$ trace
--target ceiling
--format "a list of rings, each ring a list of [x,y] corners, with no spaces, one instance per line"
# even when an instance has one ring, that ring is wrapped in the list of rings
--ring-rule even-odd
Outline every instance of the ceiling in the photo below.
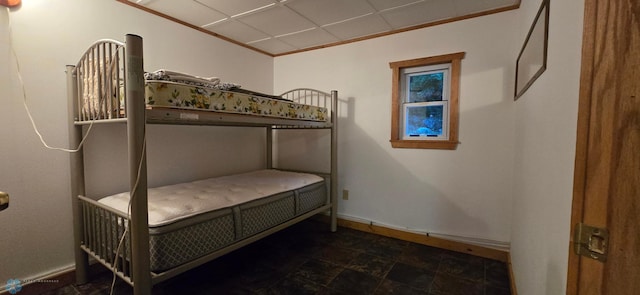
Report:
[[[117,0],[122,2],[238,44],[269,55],[275,56],[355,41],[404,31],[417,28],[518,8],[521,0],[179,0]]]

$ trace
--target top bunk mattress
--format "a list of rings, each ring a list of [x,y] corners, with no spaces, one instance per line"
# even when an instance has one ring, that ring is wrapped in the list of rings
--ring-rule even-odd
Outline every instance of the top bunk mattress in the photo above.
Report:
[[[239,174],[225,176],[148,189],[148,209],[149,227],[157,227],[169,224],[189,217],[219,209],[231,207],[276,194],[301,188],[305,186],[323,181],[322,177],[312,174],[283,171],[268,169]],[[126,192],[102,198],[98,202],[111,207],[126,214],[128,210],[130,194]]]
[[[147,109],[168,108],[186,110],[208,111],[215,114],[228,113],[287,120],[282,125],[296,125],[295,122],[305,122],[304,126],[315,126],[322,127],[329,122],[329,110],[334,101],[329,102],[327,93],[316,91],[309,97],[296,97],[294,101],[271,95],[249,91],[234,83],[222,82],[216,77],[203,78],[186,73],[171,71],[165,69],[145,73],[141,67],[126,67],[127,61],[123,43],[110,40],[100,40],[88,49],[70,73],[75,79],[73,96],[77,99],[77,112],[75,120],[81,122],[126,118],[125,98],[126,87],[136,91],[144,88]],[[221,117],[233,118],[230,123],[243,123],[235,116],[220,116],[215,122],[229,123]],[[273,120],[257,121],[253,117],[249,123],[274,125]],[[188,111],[179,115],[179,119],[194,119]],[[132,81],[128,83],[126,77],[132,77]],[[139,65],[132,60],[130,65]],[[317,104],[313,104],[315,93]],[[135,85],[125,85],[131,82]]]
[[[147,108],[165,108],[226,113],[244,115],[316,122],[328,122],[328,109],[324,107],[299,103],[276,96],[268,95],[239,88],[219,89],[162,80],[145,80],[145,101]],[[81,116],[82,120],[113,118],[116,112],[120,118],[124,114],[125,98],[124,86],[120,83],[119,90],[109,91],[112,87],[106,86],[100,91],[96,88],[99,82],[85,79],[83,85]],[[98,92],[105,92],[104,96],[109,98],[104,100],[98,99],[102,95]]]
[[[210,111],[289,119],[322,122],[328,121],[327,108],[302,104],[281,98],[269,97],[246,91],[221,90],[167,81],[158,81],[148,80],[145,84],[145,94],[146,104],[151,108],[160,107]]]

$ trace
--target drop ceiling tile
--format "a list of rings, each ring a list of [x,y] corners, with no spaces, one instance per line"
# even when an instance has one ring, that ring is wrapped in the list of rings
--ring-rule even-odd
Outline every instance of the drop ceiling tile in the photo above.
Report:
[[[395,29],[399,29],[412,26],[424,24],[457,16],[456,15],[454,3],[449,0],[428,0],[428,1],[416,3],[398,8],[385,11],[381,13],[385,20]]]
[[[310,22],[296,13],[285,7],[279,6],[275,6],[259,13],[250,14],[239,17],[238,20],[246,24],[262,31],[272,36],[276,36],[280,35],[293,33],[313,28],[314,24]]]
[[[455,17],[517,5],[522,0],[179,0],[127,0],[130,2],[167,15],[193,25],[201,27],[212,32],[276,55],[307,47],[328,44],[424,24]]]
[[[229,16],[232,16],[250,11],[273,4],[275,2],[272,0],[196,0],[199,2],[207,6],[215,9]],[[184,1],[180,1],[170,0],[181,3]]]
[[[489,9],[490,7],[487,2],[488,1],[482,0],[453,0],[455,7],[457,15],[462,15],[475,13],[485,11]]]
[[[322,27],[329,32],[342,40],[366,36],[391,30],[391,28],[386,21],[376,14],[372,14],[359,18]]]
[[[518,0],[485,0],[493,9],[503,7],[515,5],[521,2]]]
[[[206,26],[203,28],[210,31],[235,40],[240,42],[245,43],[266,38],[271,37],[255,29],[240,22],[232,20],[220,22],[210,26]]]
[[[249,43],[248,45],[273,54],[278,54],[291,51],[298,49],[275,38],[271,38],[269,39],[263,40],[255,42]]]
[[[227,16],[221,13],[192,0],[186,1],[164,0],[156,0],[154,1],[145,1],[137,3],[158,12],[165,14],[193,25],[200,26],[223,19]]]
[[[456,7],[456,11],[459,16],[481,12],[496,9],[513,5],[517,4],[517,0],[453,0]]]
[[[376,9],[379,11],[388,9],[405,5],[422,1],[423,0],[369,0],[369,1],[374,7]]]
[[[278,37],[278,39],[290,44],[299,49],[301,49],[324,44],[332,43],[340,41],[335,37],[325,31],[321,29],[314,29],[292,34]]]
[[[298,0],[290,3],[287,2],[285,5],[296,11],[316,24],[321,26],[361,16],[375,12],[366,0]]]

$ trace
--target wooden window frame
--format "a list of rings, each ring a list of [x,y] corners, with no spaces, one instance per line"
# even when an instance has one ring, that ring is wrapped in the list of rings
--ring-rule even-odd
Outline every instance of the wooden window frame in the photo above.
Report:
[[[391,137],[390,141],[393,148],[435,149],[445,149],[452,150],[456,149],[459,142],[458,137],[459,115],[459,91],[461,67],[461,60],[465,57],[465,52],[455,53],[423,58],[393,62],[389,63],[392,73],[392,94],[391,117]],[[449,135],[447,140],[404,140],[400,134],[401,122],[404,118],[401,117],[403,104],[400,90],[402,75],[402,69],[407,68],[444,64],[451,64],[450,70],[449,99],[449,120],[448,131]]]

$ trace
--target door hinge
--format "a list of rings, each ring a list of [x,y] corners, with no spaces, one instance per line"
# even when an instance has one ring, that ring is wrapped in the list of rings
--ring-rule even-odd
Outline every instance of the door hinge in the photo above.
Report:
[[[574,249],[576,254],[588,257],[602,262],[606,262],[608,245],[609,231],[605,228],[600,228],[587,225],[582,223],[578,223],[575,228],[574,235]]]

